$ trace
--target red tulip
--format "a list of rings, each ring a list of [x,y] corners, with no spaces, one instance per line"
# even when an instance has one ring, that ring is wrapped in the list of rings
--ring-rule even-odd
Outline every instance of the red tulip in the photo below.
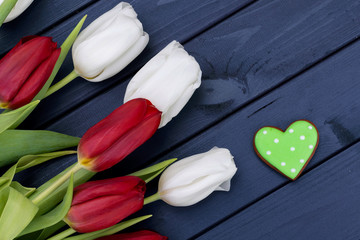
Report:
[[[75,188],[71,207],[67,215],[64,220],[70,226],[78,232],[83,233],[95,231],[110,227],[114,225],[133,213],[139,210],[143,207],[144,195],[146,188],[145,182],[140,178],[133,176],[124,176],[126,177],[121,177],[103,180],[87,182]]]
[[[161,118],[161,112],[154,107],[151,102],[145,99],[134,99],[124,104],[111,113],[111,114],[88,130],[81,139],[78,148],[78,161],[86,169],[97,172],[102,171],[111,167],[123,159],[152,136],[158,128]]]
[[[5,57],[0,60],[0,108],[6,108],[15,109],[27,104],[32,100],[41,89],[50,76],[61,51],[61,49],[57,48],[57,44],[49,37],[29,36],[20,40],[20,41]]]
[[[119,234],[110,236],[102,237],[95,240],[167,240],[168,238],[157,233],[150,231],[146,230],[142,230],[144,231],[138,231],[138,232]]]

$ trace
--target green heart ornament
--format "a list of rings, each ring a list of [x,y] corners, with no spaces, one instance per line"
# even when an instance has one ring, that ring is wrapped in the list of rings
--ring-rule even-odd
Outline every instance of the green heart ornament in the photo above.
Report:
[[[294,122],[287,128],[285,132],[278,128],[269,126],[264,127],[257,131],[254,138],[254,147],[257,154],[264,162],[277,171],[292,180],[296,180],[297,179],[312,157],[318,145],[319,139],[318,131],[314,124],[306,120],[299,120]]]

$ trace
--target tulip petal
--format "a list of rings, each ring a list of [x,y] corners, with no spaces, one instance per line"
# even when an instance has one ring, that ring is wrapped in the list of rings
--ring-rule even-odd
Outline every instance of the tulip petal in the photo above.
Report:
[[[169,44],[140,69],[136,75],[132,79],[128,85],[124,98],[124,102],[137,98],[145,98],[152,102],[163,114],[160,126],[161,127],[165,126],[173,117],[177,115],[186,104],[193,94],[196,89],[201,85],[201,70],[199,65],[193,57],[188,54],[180,43],[174,41]]]
[[[146,100],[142,99],[138,99],[121,106],[115,110],[108,116],[92,127],[85,133],[80,142],[78,149],[80,158],[92,158],[97,156],[103,152],[107,149],[118,140],[120,136],[121,136],[134,127],[141,121],[146,112],[147,108]]]
[[[91,79],[87,79],[88,81],[95,82],[99,82],[109,78],[113,76],[122,70],[140,54],[144,49],[147,45],[149,41],[149,36],[145,31],[142,36],[138,39],[134,45],[133,45],[125,52],[115,61],[103,70],[103,71],[100,75],[96,77]]]
[[[37,66],[38,66],[46,59],[50,56],[56,47],[56,43],[52,42],[51,38],[47,37],[38,37],[27,41],[21,45],[17,45],[15,50],[9,52],[0,63],[0,102],[9,102],[13,99],[24,83]]]
[[[114,75],[120,71],[134,59],[144,49],[148,42],[148,35],[143,32],[142,25],[138,19],[136,13],[130,4],[122,2],[112,9],[98,18],[93,22],[80,34],[73,47],[73,58],[76,73],[88,80],[98,82]]]
[[[138,177],[128,176],[126,177],[122,177],[98,181],[89,182],[81,185],[74,190],[74,198],[71,207],[65,220],[72,228],[79,232],[91,232],[110,227],[135,212],[141,209],[143,205],[145,189],[145,182]]]
[[[231,177],[232,178],[237,170],[233,158],[227,149],[216,147],[205,153],[198,154],[181,160],[175,163],[165,170],[159,181],[159,194],[162,200],[173,206],[187,206],[195,204],[208,196],[214,191],[219,190],[229,190]]]
[[[55,65],[53,69],[53,71],[49,78],[39,93],[34,97],[34,100],[41,100],[47,96],[47,93],[54,79],[57,74],[67,55],[70,49],[77,37],[83,25],[85,20],[88,16],[86,14],[78,23],[76,26],[68,36],[61,46],[61,52]]]
[[[79,186],[74,189],[74,197],[72,205],[76,205],[101,196],[119,195],[124,194],[131,191],[136,191],[144,194],[146,189],[146,185],[144,181],[138,177],[132,176],[126,176],[122,177],[115,178],[102,180],[92,181],[85,183]]]
[[[123,159],[150,138],[156,131],[160,123],[161,117],[161,112],[157,111],[145,119],[139,124],[127,132],[123,135],[110,147],[93,161],[94,164],[92,170],[95,171],[102,171],[111,167]]]
[[[132,8],[130,4],[128,3],[122,2],[110,10],[99,17],[84,29],[79,35],[73,45],[73,51],[77,48],[79,44],[80,44],[92,35],[98,29],[106,28],[107,27],[106,23],[110,24],[110,20],[114,18],[115,15],[122,11],[122,9],[128,8]],[[136,14],[134,10],[135,16],[136,18]]]
[[[61,50],[60,47],[54,51],[49,58],[42,62],[40,66],[35,70],[21,88],[14,98],[9,104],[10,109],[15,109],[20,107],[32,101],[32,100],[41,89],[46,82],[50,76],[52,72],[56,62],[60,54]]]
[[[33,1],[34,0],[18,0],[14,7],[6,18],[4,22],[4,23],[9,22],[16,18],[21,14],[30,6]]]
[[[228,180],[224,182],[215,189],[215,191],[229,191],[231,187],[231,180]]]

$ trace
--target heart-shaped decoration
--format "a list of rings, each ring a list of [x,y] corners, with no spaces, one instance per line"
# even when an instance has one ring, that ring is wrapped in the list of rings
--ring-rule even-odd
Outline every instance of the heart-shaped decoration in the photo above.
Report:
[[[281,129],[274,127],[266,126],[257,131],[254,138],[254,147],[257,154],[264,162],[277,171],[292,180],[296,180],[311,159],[318,145],[319,137],[318,131],[314,124],[306,120],[299,120],[292,123],[284,133]]]

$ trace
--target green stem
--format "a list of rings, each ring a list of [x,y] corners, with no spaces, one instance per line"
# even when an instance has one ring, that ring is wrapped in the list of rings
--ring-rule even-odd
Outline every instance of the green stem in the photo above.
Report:
[[[37,205],[38,204],[49,195],[59,187],[66,181],[69,179],[72,173],[75,173],[81,169],[82,169],[81,165],[77,164],[75,164],[72,168],[57,180],[44,191],[37,196],[32,200],[33,203]]]
[[[155,194],[144,199],[144,205],[151,203],[155,201],[160,200],[160,196],[159,193],[155,193]]]
[[[48,97],[49,96],[57,91],[69,83],[73,80],[78,77],[78,74],[74,70],[64,78],[49,88],[44,98]]]
[[[69,236],[77,232],[73,229],[71,228],[69,228],[52,237],[47,239],[48,240],[59,240],[64,239],[64,238]]]

